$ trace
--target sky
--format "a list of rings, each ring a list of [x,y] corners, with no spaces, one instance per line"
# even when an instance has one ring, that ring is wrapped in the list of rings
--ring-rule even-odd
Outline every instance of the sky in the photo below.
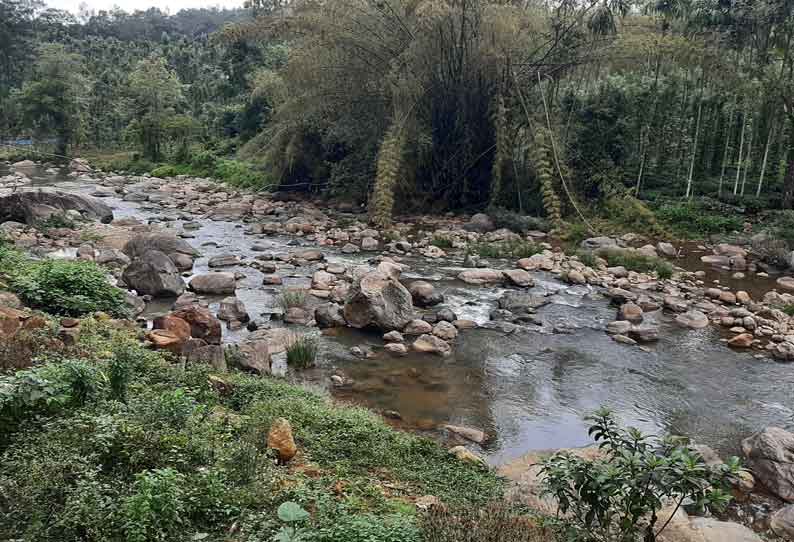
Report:
[[[172,14],[186,8],[211,7],[215,6],[224,7],[242,7],[243,0],[169,0],[165,1],[149,0],[44,0],[48,7],[68,10],[76,14],[81,4],[86,3],[91,10],[108,10],[116,6],[128,11],[139,9],[144,10],[150,7],[157,7],[164,11],[168,10]]]

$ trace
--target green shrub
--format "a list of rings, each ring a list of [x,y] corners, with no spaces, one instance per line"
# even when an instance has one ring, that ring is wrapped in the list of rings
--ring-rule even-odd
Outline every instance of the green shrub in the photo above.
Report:
[[[126,309],[124,294],[120,289],[110,284],[104,272],[92,262],[47,260],[32,262],[13,272],[11,282],[13,289],[28,306],[56,314],[76,316],[98,311],[102,311],[115,315],[124,316]]]
[[[318,347],[317,340],[313,337],[308,335],[304,335],[291,342],[287,347],[287,364],[300,368],[307,368],[314,365],[316,356],[318,351]]]
[[[443,249],[449,249],[453,248],[453,240],[449,236],[436,234],[432,238],[430,241],[430,245]]]
[[[468,244],[467,252],[476,254],[484,258],[526,258],[539,253],[543,250],[540,246],[532,242],[519,239],[497,242],[480,242]]]
[[[218,160],[213,172],[214,176],[234,186],[246,188],[258,188],[263,187],[266,183],[266,178],[263,174],[255,170],[253,166],[247,163],[235,160]]]
[[[713,209],[698,203],[673,203],[662,205],[656,212],[656,217],[667,227],[677,234],[686,237],[699,237],[717,234],[722,234],[743,229],[743,219],[723,208],[719,209]]]
[[[169,468],[142,472],[136,475],[133,487],[133,494],[126,498],[122,504],[123,515],[125,519],[124,528],[126,539],[131,542],[141,542],[175,540],[181,538],[184,529],[188,524],[189,509],[185,487],[185,475]]]
[[[44,231],[51,229],[59,229],[63,228],[68,229],[77,229],[77,223],[63,213],[54,213],[45,219],[35,224],[37,228]]]
[[[597,266],[597,258],[595,254],[591,251],[577,251],[576,254],[580,262],[589,267],[594,268]]]
[[[627,270],[642,273],[647,273],[656,272],[659,278],[663,279],[670,278],[673,273],[673,268],[671,264],[665,260],[657,257],[643,254],[637,251],[618,248],[601,249],[596,253],[608,262],[608,266],[624,266]]]
[[[587,419],[592,422],[589,432],[598,444],[602,453],[601,458],[590,460],[566,452],[554,454],[543,463],[544,491],[557,500],[560,514],[552,523],[563,539],[573,541],[612,540],[653,542],[666,525],[657,526],[657,514],[668,499],[680,507],[687,498],[701,509],[710,508],[720,509],[732,499],[728,490],[728,477],[737,475],[740,469],[737,457],[717,466],[708,466],[702,457],[681,438],[654,439],[634,428],[622,429],[609,410],[601,409]]]

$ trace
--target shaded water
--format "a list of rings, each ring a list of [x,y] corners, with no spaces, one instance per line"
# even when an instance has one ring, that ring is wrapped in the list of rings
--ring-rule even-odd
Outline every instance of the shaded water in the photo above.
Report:
[[[614,409],[624,421],[654,432],[684,434],[723,453],[736,453],[740,439],[768,424],[794,429],[794,367],[725,348],[715,328],[693,331],[676,327],[669,316],[658,313],[661,340],[647,351],[615,342],[602,331],[616,312],[595,288],[566,286],[549,275],[536,272],[534,293],[551,294],[551,303],[537,310],[543,325],[508,332],[483,329],[462,331],[451,358],[440,358],[415,354],[395,358],[383,351],[380,335],[346,329],[326,331],[322,336],[318,367],[288,377],[327,388],[330,374],[340,371],[355,382],[351,386],[330,391],[339,398],[383,411],[398,411],[402,427],[439,436],[437,425],[447,423],[482,428],[493,437],[482,450],[492,463],[501,463],[531,450],[585,445],[589,442],[583,417],[603,404]],[[260,253],[251,251],[252,243],[267,244],[274,253],[286,253],[310,242],[283,236],[248,236],[243,225],[184,216],[178,211],[150,209],[114,198],[104,198],[119,218],[133,216],[143,221],[157,221],[179,233],[186,218],[202,224],[188,241],[202,252],[193,272],[206,272],[209,257],[230,252],[249,260]],[[460,260],[408,259],[411,269],[405,277],[430,279],[448,297],[446,305],[461,317],[484,323],[504,289],[471,287],[454,280]],[[269,313],[276,303],[278,287],[261,286],[261,274],[250,267],[225,268],[246,274],[237,291],[253,318]],[[95,189],[63,176],[36,175],[37,183],[88,193]],[[307,285],[314,267],[285,270],[285,284]],[[364,263],[366,255],[347,256],[324,248],[328,261]],[[350,353],[351,346],[370,345],[376,354],[373,359],[362,359]],[[240,340],[248,332],[224,330],[226,342]],[[166,311],[168,303],[150,305],[149,314]],[[711,270],[707,280],[727,280],[726,274]],[[736,287],[756,292],[759,288],[748,282]]]

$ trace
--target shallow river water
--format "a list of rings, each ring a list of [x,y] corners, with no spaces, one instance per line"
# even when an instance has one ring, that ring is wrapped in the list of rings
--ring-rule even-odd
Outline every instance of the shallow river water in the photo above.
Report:
[[[535,273],[536,292],[555,292],[551,303],[537,310],[544,326],[517,330],[508,334],[498,330],[480,329],[461,332],[451,358],[442,358],[413,354],[400,358],[382,352],[380,335],[347,329],[335,330],[322,335],[318,367],[287,377],[329,389],[329,375],[338,369],[356,383],[343,391],[328,389],[336,397],[383,411],[397,411],[402,416],[399,426],[439,437],[437,425],[446,423],[482,428],[493,438],[480,450],[492,464],[504,463],[531,450],[588,445],[585,416],[603,404],[613,408],[624,421],[651,432],[684,434],[723,453],[736,453],[740,439],[768,424],[794,429],[794,367],[729,349],[719,342],[719,331],[712,327],[696,331],[676,327],[669,316],[657,313],[661,339],[647,351],[613,341],[602,329],[615,317],[615,310],[595,288],[567,286],[542,273]],[[455,280],[460,260],[408,259],[411,269],[404,277],[431,280],[447,296],[446,306],[462,317],[485,323],[503,289],[467,286]],[[294,237],[245,235],[246,225],[191,217],[202,225],[188,241],[202,253],[193,272],[206,272],[209,257],[230,252],[250,261],[256,254],[249,249],[254,242],[269,244],[275,254],[296,249]],[[254,318],[276,306],[277,287],[261,286],[261,273],[249,267],[231,268],[246,274],[236,292]],[[116,218],[133,217],[182,231],[180,213],[109,197],[103,200],[113,208]],[[62,175],[50,175],[37,169],[31,176],[38,185],[58,184],[60,189],[89,193],[95,189]],[[313,268],[297,268],[285,273],[285,284],[308,285]],[[342,255],[336,249],[323,249],[329,262],[364,263],[368,255]],[[375,359],[361,359],[350,354],[351,346],[370,345],[380,354]],[[147,314],[164,313],[170,306],[162,303],[147,307]],[[240,340],[247,331],[225,332],[225,341]],[[299,240],[300,245],[313,246],[309,241]],[[0,176],[7,173],[0,164]]]

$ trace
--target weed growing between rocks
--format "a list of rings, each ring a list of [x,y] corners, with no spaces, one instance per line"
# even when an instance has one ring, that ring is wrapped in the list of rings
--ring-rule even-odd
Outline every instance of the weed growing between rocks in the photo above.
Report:
[[[300,525],[305,541],[421,541],[420,523],[412,500],[423,495],[434,495],[450,505],[475,507],[500,497],[504,483],[489,470],[460,462],[430,440],[395,431],[366,409],[341,407],[316,394],[282,381],[239,373],[216,375],[209,366],[193,363],[182,369],[160,353],[144,349],[128,332],[116,330],[109,323],[84,321],[76,355],[42,355],[42,365],[0,378],[0,521],[0,539],[48,540],[195,540],[270,541],[284,527],[276,511],[285,502],[294,502],[310,514]],[[275,418],[289,420],[299,452],[288,465],[277,465],[267,447],[266,435]]]
[[[539,253],[543,250],[540,246],[532,242],[520,239],[497,242],[482,242],[469,244],[467,248],[468,253],[477,255],[484,258],[512,258],[517,259],[529,257]]]
[[[430,242],[430,244],[439,248],[444,249],[449,249],[453,247],[453,243],[451,238],[447,236],[441,235],[434,235]]]
[[[306,301],[306,290],[293,289],[291,290],[286,290],[278,297],[278,302],[282,309],[287,310],[291,308],[298,308],[303,307]]]
[[[302,335],[290,343],[286,349],[288,365],[302,369],[310,367],[314,365],[318,350],[318,344],[316,339],[309,335]]]

